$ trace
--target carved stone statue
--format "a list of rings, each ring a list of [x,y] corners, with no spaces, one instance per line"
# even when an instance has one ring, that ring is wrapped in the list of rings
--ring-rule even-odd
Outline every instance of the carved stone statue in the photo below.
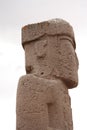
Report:
[[[22,28],[22,44],[25,51],[25,61],[26,75],[22,76],[19,81],[17,93],[17,130],[73,130],[72,112],[71,108],[71,104],[70,97],[68,93],[68,89],[75,88],[78,84],[78,60],[75,51],[76,47],[73,29],[69,23],[61,19],[54,19],[52,20],[51,20],[39,23],[33,24],[28,25]]]

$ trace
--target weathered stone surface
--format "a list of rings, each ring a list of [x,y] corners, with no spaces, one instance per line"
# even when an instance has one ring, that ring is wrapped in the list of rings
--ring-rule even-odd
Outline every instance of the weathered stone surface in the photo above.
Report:
[[[21,77],[19,81],[17,93],[17,130],[73,130],[72,112],[71,107],[71,103],[70,98],[68,93],[68,89],[76,87],[78,83],[78,60],[75,51],[76,46],[75,42],[73,29],[69,23],[63,20],[59,19],[54,19],[56,20],[52,20],[39,23],[35,24],[28,25],[22,28],[22,44],[24,48],[25,52],[25,61],[26,75]]]
[[[31,75],[26,75],[21,78],[20,78],[18,87],[17,98],[17,130],[47,130],[48,125],[51,128],[57,128],[61,130],[72,130],[72,121],[70,103],[70,98],[68,94],[68,90],[66,84],[65,86],[64,82],[59,79],[57,80],[50,80],[36,77],[36,76],[29,74]]]
[[[46,21],[34,24],[30,24],[26,26],[25,25],[22,29],[22,41],[23,45],[24,43],[32,41],[37,39],[45,35],[67,35],[72,38],[74,43],[74,48],[75,46],[74,35],[72,26],[67,22],[65,20],[59,19],[54,19],[52,20]]]
[[[24,27],[23,30],[23,43],[22,41],[25,51],[26,69],[27,73],[32,73],[35,75],[47,78],[60,78],[66,82],[69,89],[77,86],[78,82],[78,77],[77,73],[78,69],[78,60],[75,51],[75,42],[73,30],[71,26],[66,22],[63,20],[55,19],[57,20],[52,20],[45,22],[41,22],[43,23],[29,25]],[[38,39],[35,38],[36,34],[38,38]],[[44,32],[42,36],[41,31]],[[41,34],[41,38],[39,35],[39,34]]]

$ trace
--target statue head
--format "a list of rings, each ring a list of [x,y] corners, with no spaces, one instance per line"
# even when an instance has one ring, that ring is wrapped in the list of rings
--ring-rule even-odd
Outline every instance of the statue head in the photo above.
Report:
[[[31,24],[26,26],[22,28],[22,44],[24,48],[25,52],[25,63],[26,73],[30,73],[35,75],[39,77],[51,79],[56,79],[60,78],[62,80],[66,83],[68,88],[72,88],[77,86],[78,82],[78,61],[75,50],[76,48],[75,40],[74,35],[73,29],[69,23],[61,19],[54,19],[52,20],[51,20],[34,24]]]

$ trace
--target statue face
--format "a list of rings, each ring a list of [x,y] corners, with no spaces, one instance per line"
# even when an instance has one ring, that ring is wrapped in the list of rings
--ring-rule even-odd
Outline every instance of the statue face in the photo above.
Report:
[[[60,36],[54,35],[56,36],[45,36],[37,40],[33,41],[28,44],[25,44],[25,48],[26,70],[27,73],[33,73],[41,77],[47,77],[49,74],[52,77],[59,77],[67,79],[70,79],[68,78],[75,80],[74,78],[78,77],[76,76],[78,68],[78,61],[74,48],[74,44],[73,39],[67,36]]]
[[[29,73],[33,73],[39,75],[43,75],[44,71],[45,71],[48,60],[47,62],[48,58],[47,60],[47,54],[48,50],[47,52],[48,46],[47,39],[45,38],[40,39],[35,41],[30,42],[32,43],[26,44],[24,48],[25,48],[25,52],[26,66],[26,72]]]

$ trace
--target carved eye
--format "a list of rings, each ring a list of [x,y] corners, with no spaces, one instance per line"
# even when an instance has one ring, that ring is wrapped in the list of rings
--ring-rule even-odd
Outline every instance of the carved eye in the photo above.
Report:
[[[62,36],[61,35],[60,40],[66,40],[70,42],[74,49],[75,49],[74,41],[72,40],[73,39],[67,36]]]
[[[35,44],[35,51],[38,58],[40,58],[45,57],[46,53],[47,40],[40,40],[42,41],[37,41]]]

